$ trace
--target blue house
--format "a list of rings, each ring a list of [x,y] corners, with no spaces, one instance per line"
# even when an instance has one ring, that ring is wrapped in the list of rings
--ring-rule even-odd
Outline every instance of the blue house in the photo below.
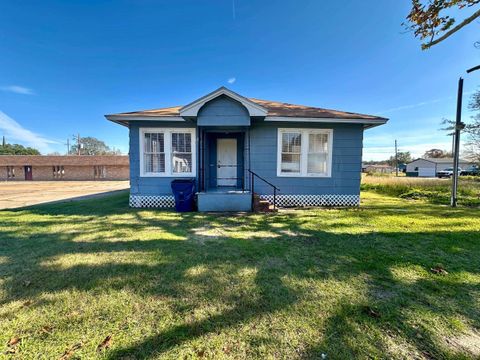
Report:
[[[359,206],[360,190],[363,130],[387,123],[387,118],[244,97],[226,88],[222,87],[186,105],[182,106],[107,115],[107,119],[128,127],[130,140],[130,207],[172,207],[175,201],[170,187],[172,180],[182,178],[194,178],[196,183],[198,210],[203,211],[246,211],[252,208],[253,194],[279,206]]]

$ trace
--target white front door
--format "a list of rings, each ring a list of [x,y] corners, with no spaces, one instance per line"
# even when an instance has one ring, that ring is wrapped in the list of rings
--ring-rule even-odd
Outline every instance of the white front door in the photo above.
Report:
[[[237,182],[237,139],[231,138],[218,138],[217,141],[217,186],[236,186]]]

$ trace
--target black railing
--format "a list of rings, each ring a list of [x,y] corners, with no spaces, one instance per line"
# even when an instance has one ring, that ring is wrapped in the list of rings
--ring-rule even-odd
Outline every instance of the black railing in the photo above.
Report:
[[[255,177],[256,177],[264,182],[273,188],[273,206],[275,210],[276,208],[276,197],[277,191],[280,191],[280,189],[259,175],[249,169],[247,169],[251,176],[251,183],[252,203],[252,207],[253,209],[255,197],[254,199],[255,193],[254,194],[255,186]]]

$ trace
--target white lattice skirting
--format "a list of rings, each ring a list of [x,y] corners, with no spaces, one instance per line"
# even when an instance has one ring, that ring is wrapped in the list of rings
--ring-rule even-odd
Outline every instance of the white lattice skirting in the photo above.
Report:
[[[281,207],[300,207],[309,206],[336,207],[355,206],[359,206],[360,202],[360,195],[354,195],[328,194],[326,195],[277,195],[276,198],[277,205]],[[273,203],[273,195],[260,195],[261,198],[270,202]]]
[[[277,205],[281,207],[316,207],[314,206],[331,207],[360,206],[360,195],[346,195],[332,194],[330,195],[277,195],[276,197]],[[151,196],[147,195],[130,195],[129,204],[130,207],[139,208],[173,208],[175,205],[174,195],[168,195]],[[273,195],[260,195],[261,198],[270,202],[273,203]]]
[[[129,202],[129,207],[140,208],[146,208],[150,207],[157,208],[171,208],[175,206],[175,200],[173,195],[152,196],[142,195],[130,195]]]

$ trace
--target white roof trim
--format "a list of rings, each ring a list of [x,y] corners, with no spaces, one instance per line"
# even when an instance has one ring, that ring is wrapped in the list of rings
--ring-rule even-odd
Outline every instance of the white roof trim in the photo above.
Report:
[[[360,124],[364,124],[365,128],[369,128],[380,125],[384,124],[389,120],[385,119],[366,119],[354,118],[350,119],[340,118],[318,118],[296,117],[287,117],[271,116],[267,116],[264,121],[273,122],[299,122],[322,123],[337,123]]]
[[[171,121],[176,122],[180,121],[184,121],[186,120],[181,117],[177,116],[158,116],[154,115],[148,116],[124,115],[126,116],[118,115],[108,115],[104,116],[109,120],[114,121],[133,121],[131,120],[138,121]]]
[[[185,122],[184,118],[177,116],[154,116],[156,115],[148,116],[140,116],[130,115],[126,116],[116,115],[105,115],[105,118],[111,121],[119,124],[128,127],[128,123],[131,121],[153,121],[176,122]]]
[[[267,115],[267,110],[261,106],[242,96],[224,87],[222,87],[204,96],[185,106],[180,109],[180,115],[186,117],[191,117],[197,116],[198,112],[203,105],[219,96],[224,95],[229,97],[241,103],[248,111],[250,116],[262,116],[262,117]]]

